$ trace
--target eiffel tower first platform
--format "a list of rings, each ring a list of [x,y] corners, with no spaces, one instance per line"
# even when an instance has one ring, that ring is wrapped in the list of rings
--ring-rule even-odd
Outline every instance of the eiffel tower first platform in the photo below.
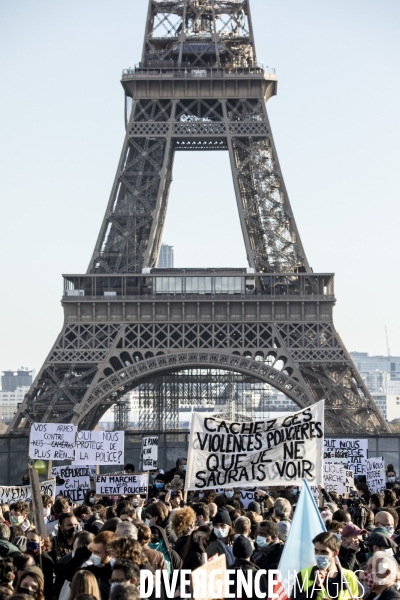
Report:
[[[329,273],[315,274],[310,268],[294,218],[283,179],[266,110],[266,102],[278,91],[275,73],[267,73],[257,62],[249,0],[149,0],[142,59],[138,67],[123,71],[122,84],[125,94],[126,136],[105,216],[86,274],[64,275],[64,326],[10,427],[11,432],[27,430],[32,422],[73,422],[81,428],[93,428],[107,409],[143,381],[164,374],[190,369],[211,369],[237,372],[272,385],[304,408],[324,398],[326,427],[333,434],[381,433],[389,430],[333,325],[334,275]],[[237,205],[247,254],[248,269],[156,269],[167,208],[175,151],[229,151]],[[179,426],[179,407],[166,398],[157,404],[158,430],[167,431]]]

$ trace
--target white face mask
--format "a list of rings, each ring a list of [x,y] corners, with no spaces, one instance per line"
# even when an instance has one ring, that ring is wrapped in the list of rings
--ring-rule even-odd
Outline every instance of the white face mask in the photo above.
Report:
[[[102,558],[102,557],[92,554],[91,555],[89,560],[94,564],[92,565],[98,566],[101,564]]]
[[[46,507],[48,508],[44,508],[43,511],[44,517],[48,517],[50,515],[51,509],[50,507]]]
[[[261,536],[257,536],[256,541],[257,545],[260,547],[267,547],[269,544],[269,542],[267,542],[265,537]]]
[[[226,491],[225,494],[226,498],[231,499],[233,497],[234,493],[233,491]]]
[[[117,560],[113,557],[110,557],[110,561],[109,562],[111,567],[113,568],[116,561]]]
[[[217,538],[223,539],[227,537],[229,532],[229,529],[226,529],[214,528],[214,532]]]
[[[204,493],[200,492],[198,495],[198,496],[200,500],[203,499],[204,495]]]
[[[150,526],[150,519],[146,518],[145,520],[145,524],[148,526]]]

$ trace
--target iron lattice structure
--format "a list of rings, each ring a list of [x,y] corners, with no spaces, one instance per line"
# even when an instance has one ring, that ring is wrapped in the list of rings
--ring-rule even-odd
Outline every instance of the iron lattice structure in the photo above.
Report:
[[[126,135],[112,191],[95,248],[86,275],[66,275],[63,302],[65,318],[64,327],[11,425],[11,430],[28,428],[33,421],[73,422],[92,429],[106,409],[145,379],[181,370],[205,368],[235,371],[270,384],[304,407],[324,398],[326,405],[326,426],[332,433],[379,432],[388,428],[334,327],[331,313],[335,302],[332,274],[313,274],[303,249],[279,165],[266,110],[266,101],[277,92],[276,73],[266,72],[257,62],[248,0],[149,0],[142,60],[136,68],[123,71],[122,83],[125,93]],[[202,270],[156,269],[168,201],[175,151],[229,151],[238,210],[250,269]],[[161,430],[168,430],[172,408],[168,394],[156,406]]]

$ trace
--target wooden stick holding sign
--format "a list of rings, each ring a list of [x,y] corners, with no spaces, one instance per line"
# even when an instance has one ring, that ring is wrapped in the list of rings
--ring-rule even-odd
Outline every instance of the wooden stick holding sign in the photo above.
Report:
[[[29,466],[29,473],[32,497],[31,496],[32,510],[34,517],[35,528],[38,535],[41,539],[39,546],[39,552],[40,568],[42,568],[42,546],[41,542],[44,541],[47,536],[47,532],[44,520],[43,502],[42,501],[41,491],[38,473],[32,466]]]

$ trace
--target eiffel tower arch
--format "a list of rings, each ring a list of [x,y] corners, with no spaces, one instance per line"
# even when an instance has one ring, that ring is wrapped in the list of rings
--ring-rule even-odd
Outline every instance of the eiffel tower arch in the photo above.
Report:
[[[128,391],[159,374],[202,368],[233,371],[270,384],[304,407],[325,399],[327,429],[333,433],[381,433],[389,430],[335,329],[332,314],[335,299],[333,274],[313,274],[302,245],[283,179],[266,110],[266,102],[278,91],[275,72],[267,72],[257,63],[249,0],[149,0],[142,58],[139,66],[123,71],[122,83],[125,93],[126,136],[102,226],[86,274],[64,275],[64,326],[10,427],[10,431],[26,431],[32,422],[73,422],[84,428],[93,428],[104,412]],[[240,269],[156,269],[167,208],[175,151],[229,151],[235,194],[249,267]],[[155,408],[158,429],[164,431],[177,427],[179,406],[165,398]]]

